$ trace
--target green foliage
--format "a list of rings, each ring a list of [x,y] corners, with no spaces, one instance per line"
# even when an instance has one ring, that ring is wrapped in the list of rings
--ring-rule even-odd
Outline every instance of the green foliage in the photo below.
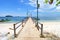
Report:
[[[58,1],[60,0],[55,0]]]
[[[38,4],[38,9],[40,6],[40,4]]]
[[[7,19],[3,20],[5,19],[1,19],[0,22],[4,22],[11,21]]]
[[[2,19],[1,18],[0,22],[4,22],[6,20]]]
[[[53,0],[50,0],[49,3],[50,4],[54,3],[53,2]]]
[[[48,0],[45,0],[46,5],[48,2]]]
[[[57,7],[60,3],[60,0],[59,3],[58,1],[56,5]]]
[[[50,0],[49,2],[49,0],[45,0],[46,5],[47,3],[52,4],[54,0]],[[56,0],[56,5],[57,7],[60,3],[60,0]]]

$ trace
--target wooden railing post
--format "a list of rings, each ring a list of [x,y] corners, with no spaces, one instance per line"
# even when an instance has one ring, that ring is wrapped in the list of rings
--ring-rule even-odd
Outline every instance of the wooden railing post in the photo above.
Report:
[[[43,35],[43,24],[41,24],[41,37],[45,37]]]
[[[23,20],[22,22],[22,28],[23,26]]]
[[[16,37],[16,32],[15,23],[14,26],[14,37]]]

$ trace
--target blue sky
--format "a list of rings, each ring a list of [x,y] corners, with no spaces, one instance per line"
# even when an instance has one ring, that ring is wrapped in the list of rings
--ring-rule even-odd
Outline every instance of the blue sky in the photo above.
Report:
[[[34,16],[36,16],[36,0],[0,0],[0,16],[12,15],[13,16],[26,16],[27,10],[27,8],[29,12],[29,16],[31,14]],[[39,10],[39,17],[60,17],[60,6],[56,6],[55,3],[56,5],[56,0],[54,0],[53,4],[50,5],[49,3],[45,4],[44,1],[45,0],[39,0],[40,7]]]

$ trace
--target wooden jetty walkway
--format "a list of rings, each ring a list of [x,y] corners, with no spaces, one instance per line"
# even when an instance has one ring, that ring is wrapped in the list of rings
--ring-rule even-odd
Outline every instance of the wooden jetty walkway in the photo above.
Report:
[[[26,23],[24,27],[16,39],[15,37],[15,40],[40,40],[40,33],[35,26],[35,23],[32,22],[34,21],[30,18],[29,18]]]
[[[26,23],[24,27],[16,39],[15,37],[15,40],[36,40],[37,37],[39,40],[40,36],[39,38],[40,33],[35,26],[35,25],[32,20],[33,19],[29,18]]]
[[[52,39],[48,37],[46,38],[42,38],[40,37],[42,33],[42,31],[37,29],[38,28],[34,25],[37,23],[34,23],[33,19],[29,17],[27,21],[24,23],[27,23],[23,26],[22,27],[22,31],[21,29],[17,37],[14,38],[14,40],[50,40]],[[19,25],[16,29],[15,27],[15,24],[14,26],[14,30],[13,28],[14,32],[14,36],[16,36],[15,33],[16,35],[16,30],[18,27],[19,29]],[[44,25],[40,26],[43,27],[43,26]],[[54,36],[53,38],[55,39]],[[41,29],[42,29],[42,28],[41,27]],[[50,34],[49,33],[49,35],[50,35]]]

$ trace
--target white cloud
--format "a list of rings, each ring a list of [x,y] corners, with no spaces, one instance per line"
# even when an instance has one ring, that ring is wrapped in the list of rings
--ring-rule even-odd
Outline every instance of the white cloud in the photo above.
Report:
[[[23,1],[25,0],[20,0],[21,3],[25,2]]]
[[[56,12],[60,12],[60,6],[57,6],[55,10]]]
[[[29,4],[34,7],[38,6],[36,4],[37,0],[28,0],[30,1]],[[38,2],[40,5],[40,7],[43,7],[43,0],[39,0]]]
[[[56,9],[60,9],[60,6],[59,6],[57,7],[56,8]]]
[[[38,8],[38,12],[45,12],[43,10],[39,9]],[[33,11],[33,12],[37,12],[37,9],[36,9],[34,10]]]
[[[39,12],[60,12],[60,6],[58,6],[56,7],[56,0],[53,1],[53,4],[50,5],[49,3],[47,4],[44,3],[45,0],[37,0],[39,1],[38,2],[40,5]],[[29,0],[29,3],[26,3],[24,4],[28,4],[32,6],[33,7],[37,7],[36,1],[38,1],[36,0]],[[21,0],[19,1],[23,3],[24,1],[25,0]],[[36,12],[36,8],[35,10],[32,11]],[[51,10],[49,9],[53,9],[53,10]],[[56,8],[55,9],[54,9],[52,8]],[[18,9],[19,11],[19,8]]]
[[[21,10],[21,8],[17,8],[17,10]]]
[[[54,0],[53,4],[51,5],[48,4],[50,3],[46,4],[43,2],[46,0],[38,0],[39,5],[40,3],[40,8],[44,8],[48,7],[48,9],[51,8],[55,7],[56,0]],[[29,0],[30,2],[28,3],[32,6],[36,7],[36,0]]]
[[[39,5],[40,4],[39,12],[52,12],[57,11],[55,12],[60,12],[60,6],[58,7],[56,7],[56,0],[54,0],[53,4],[50,5],[48,2],[48,4],[44,4],[44,0],[38,0]],[[36,7],[36,2],[37,0],[29,0],[30,2],[28,4],[34,7]],[[32,10],[36,12],[36,8],[35,10]],[[54,10],[49,10],[52,9]],[[54,8],[56,9],[53,9]]]

